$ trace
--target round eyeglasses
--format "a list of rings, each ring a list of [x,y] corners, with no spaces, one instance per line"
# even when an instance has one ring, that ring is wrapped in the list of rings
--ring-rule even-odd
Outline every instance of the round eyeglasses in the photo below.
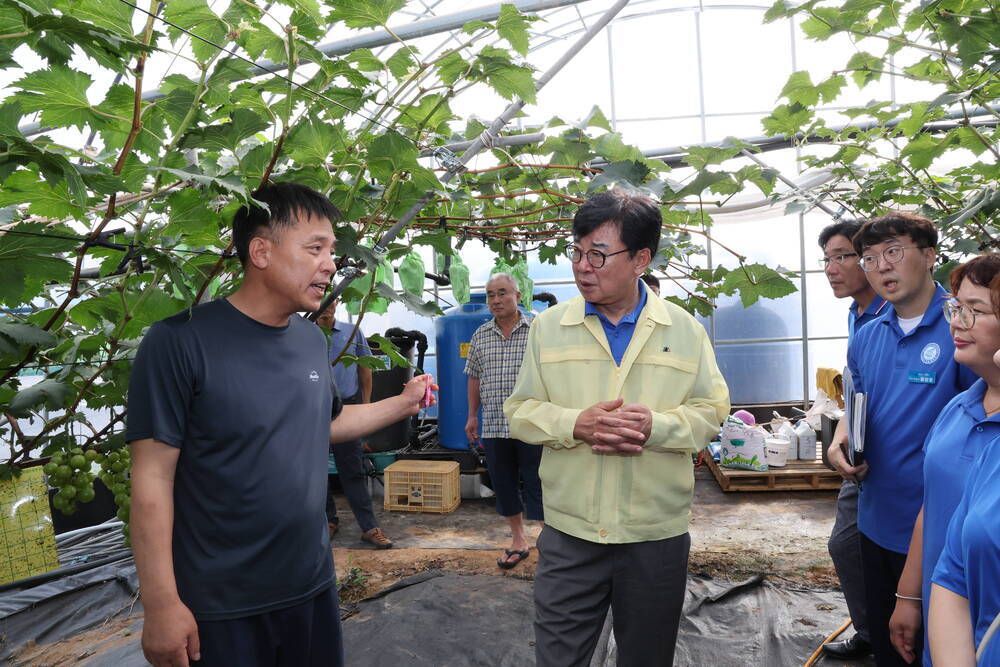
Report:
[[[565,253],[572,263],[576,264],[580,262],[585,254],[590,265],[595,269],[599,269],[603,267],[608,257],[623,253],[628,252],[627,248],[611,253],[605,253],[595,249],[584,252],[577,246],[569,246]]]
[[[943,309],[946,320],[950,323],[954,323],[956,316],[959,324],[963,329],[971,329],[975,324],[977,316],[988,316],[994,314],[978,312],[967,306],[962,304],[956,299],[948,299],[943,304]]]
[[[844,265],[848,258],[858,257],[858,253],[841,253],[822,257],[819,260],[821,267],[825,269],[831,264],[840,265]]]
[[[925,246],[905,246],[899,245],[890,247],[879,253],[874,253],[863,255],[860,260],[863,271],[868,272],[874,271],[878,268],[880,259],[884,259],[889,264],[895,264],[903,260],[905,249],[923,249]]]

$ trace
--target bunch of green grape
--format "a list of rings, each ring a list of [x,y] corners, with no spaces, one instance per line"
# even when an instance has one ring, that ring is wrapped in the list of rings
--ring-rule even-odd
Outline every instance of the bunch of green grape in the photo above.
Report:
[[[66,451],[58,452],[52,455],[50,461],[43,466],[43,471],[48,477],[50,485],[58,489],[52,500],[52,507],[69,516],[76,511],[78,503],[90,502],[95,496],[93,484],[95,476],[90,470],[92,463],[105,457],[94,449],[83,451],[79,446]]]
[[[131,491],[129,472],[131,467],[130,452],[126,446],[104,454],[94,449],[83,450],[77,447],[53,454],[49,462],[43,466],[43,471],[48,477],[49,484],[58,489],[51,501],[53,508],[67,515],[73,514],[81,503],[89,502],[95,498],[94,483],[95,475],[91,470],[93,462],[100,465],[100,471],[97,475],[112,493],[117,507],[117,518],[125,523],[122,532],[128,545]]]
[[[113,493],[115,502],[118,509],[117,518],[125,523],[122,531],[128,546],[129,542],[129,530],[131,491],[130,473],[131,467],[130,451],[128,447],[123,447],[110,452],[100,461],[101,469],[99,476],[109,490]]]

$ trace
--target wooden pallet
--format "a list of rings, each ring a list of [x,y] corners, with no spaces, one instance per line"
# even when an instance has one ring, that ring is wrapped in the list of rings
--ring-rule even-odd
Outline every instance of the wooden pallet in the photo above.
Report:
[[[704,461],[724,492],[815,490],[837,490],[841,487],[842,479],[840,475],[823,465],[821,461],[810,461],[790,460],[784,468],[771,468],[765,472],[733,469],[722,467],[705,451]]]

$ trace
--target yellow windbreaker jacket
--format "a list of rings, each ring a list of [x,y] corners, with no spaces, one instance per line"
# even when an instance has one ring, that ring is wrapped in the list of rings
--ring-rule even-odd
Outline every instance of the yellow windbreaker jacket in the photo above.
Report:
[[[543,311],[533,322],[517,383],[503,406],[512,438],[545,446],[540,469],[546,523],[566,534],[598,543],[625,543],[665,539],[687,532],[694,481],[690,455],[702,449],[719,429],[730,408],[728,389],[715,361],[715,355],[703,326],[684,310],[649,293],[620,366],[615,365],[604,330],[596,316],[585,317],[582,296]],[[633,456],[598,454],[572,436],[578,415],[588,406],[618,398],[648,406],[653,414],[652,432],[641,454]]]

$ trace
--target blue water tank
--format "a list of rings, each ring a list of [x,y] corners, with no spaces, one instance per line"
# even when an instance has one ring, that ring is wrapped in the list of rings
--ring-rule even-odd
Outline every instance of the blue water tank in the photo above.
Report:
[[[446,310],[443,315],[435,318],[438,381],[439,385],[438,428],[440,445],[449,449],[464,450],[469,446],[465,433],[465,426],[468,414],[467,379],[464,370],[473,333],[484,323],[490,320],[492,316],[486,304],[486,294],[471,294],[469,303]]]

